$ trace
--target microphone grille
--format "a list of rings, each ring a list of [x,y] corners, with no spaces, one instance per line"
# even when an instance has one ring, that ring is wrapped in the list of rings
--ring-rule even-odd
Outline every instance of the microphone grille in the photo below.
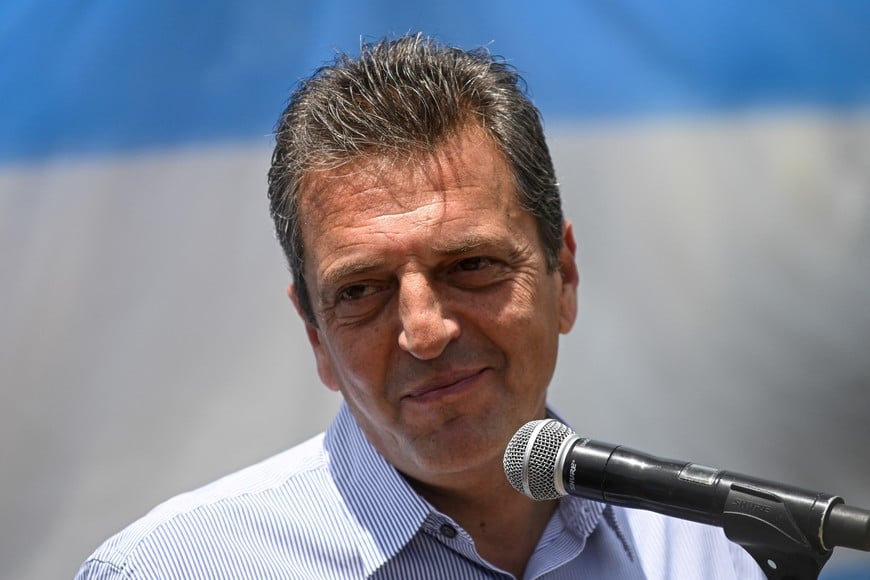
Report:
[[[573,430],[558,421],[548,419],[528,422],[515,433],[505,451],[503,462],[505,473],[510,484],[518,491],[535,500],[545,500],[556,499],[564,495],[557,490],[555,485],[559,452],[564,442],[575,434]]]

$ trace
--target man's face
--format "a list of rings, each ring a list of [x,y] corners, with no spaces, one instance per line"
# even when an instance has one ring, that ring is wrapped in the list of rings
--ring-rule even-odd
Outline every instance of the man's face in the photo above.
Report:
[[[544,416],[546,390],[554,369],[559,335],[571,329],[576,313],[577,272],[574,261],[574,239],[568,224],[558,271],[548,273],[535,219],[520,208],[509,166],[482,130],[469,130],[445,143],[434,156],[417,163],[367,161],[307,178],[300,206],[305,256],[305,273],[317,323],[305,326],[316,357],[319,375],[327,386],[341,392],[368,439],[399,471],[424,484],[439,485],[465,475],[492,471],[500,462],[506,443],[523,422]]]

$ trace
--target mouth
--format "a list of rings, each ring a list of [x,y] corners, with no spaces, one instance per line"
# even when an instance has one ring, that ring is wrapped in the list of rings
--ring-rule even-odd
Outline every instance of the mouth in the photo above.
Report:
[[[457,396],[459,396],[474,388],[485,369],[474,372],[459,374],[455,376],[445,377],[441,377],[425,384],[411,391],[403,397],[406,401],[414,403],[423,404],[437,402]]]

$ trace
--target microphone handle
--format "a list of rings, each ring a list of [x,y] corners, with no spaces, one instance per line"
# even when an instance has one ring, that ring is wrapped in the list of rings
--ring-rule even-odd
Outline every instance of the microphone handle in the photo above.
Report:
[[[838,546],[870,551],[870,511],[843,505],[839,497],[691,463],[660,458],[628,448],[577,437],[560,455],[557,473],[561,472],[561,481],[556,481],[559,491],[617,505],[648,510],[678,518],[722,527],[730,539],[741,544],[775,546],[788,550],[810,548],[823,554]]]

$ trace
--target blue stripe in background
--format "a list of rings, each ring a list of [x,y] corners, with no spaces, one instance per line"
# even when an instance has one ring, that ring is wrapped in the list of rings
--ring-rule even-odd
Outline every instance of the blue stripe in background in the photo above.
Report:
[[[788,106],[839,109],[866,105],[870,98],[870,5],[866,2],[759,2],[695,3],[673,0],[651,3],[638,0],[540,3],[448,0],[419,6],[402,0],[359,3],[332,0],[323,2],[179,2],[168,0],[113,2],[62,2],[7,0],[0,10],[0,161],[35,159],[61,154],[124,150],[220,140],[266,139],[295,81],[311,72],[335,49],[354,51],[361,36],[368,39],[419,29],[466,48],[488,44],[493,52],[507,56],[523,73],[548,123],[669,114],[705,114],[749,107]]]

